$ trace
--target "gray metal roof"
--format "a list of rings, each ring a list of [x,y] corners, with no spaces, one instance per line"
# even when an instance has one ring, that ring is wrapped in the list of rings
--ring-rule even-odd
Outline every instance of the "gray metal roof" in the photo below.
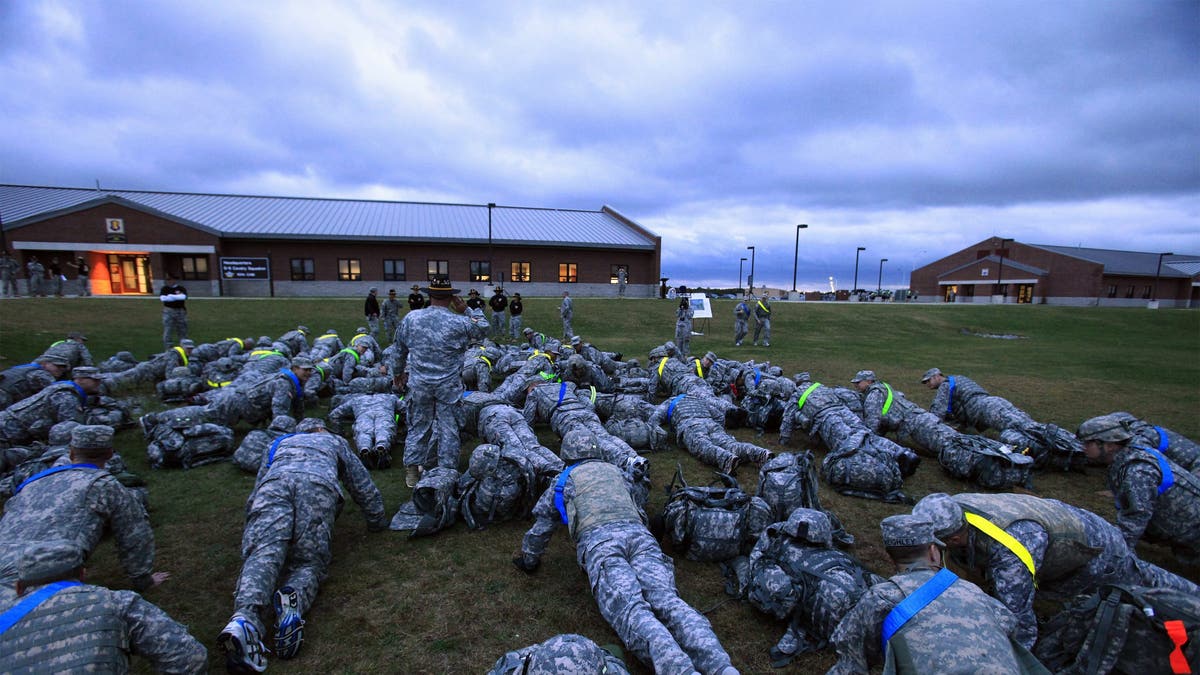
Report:
[[[1145,276],[1155,277],[1160,253],[1154,253],[1062,246],[1028,244],[1031,246],[1064,255],[1101,264],[1104,266],[1103,273],[1110,275]],[[1192,276],[1166,264],[1170,260],[1195,260],[1200,256],[1188,255],[1164,256],[1160,275],[1165,278],[1175,277],[1179,278]]]
[[[5,231],[109,200],[149,210],[229,238],[256,238],[443,241],[450,243],[479,243],[488,241],[488,206],[479,205],[184,193],[7,185],[0,185],[0,209]],[[497,206],[492,211],[492,242],[498,244],[541,245],[563,245],[590,247],[654,249],[655,240],[652,234],[628,223],[609,206],[597,211]]]
[[[1017,262],[1006,256],[1003,260],[1004,269],[1019,271],[1038,276],[1044,276],[1048,271]],[[988,255],[986,257],[968,262],[938,275],[939,279],[952,275],[962,270],[976,265],[982,262],[999,263],[1001,260],[999,256],[993,255]]]

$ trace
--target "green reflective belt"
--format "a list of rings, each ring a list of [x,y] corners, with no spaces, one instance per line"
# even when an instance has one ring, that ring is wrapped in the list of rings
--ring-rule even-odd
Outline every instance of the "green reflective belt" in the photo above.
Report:
[[[881,410],[881,415],[887,415],[894,400],[894,393],[891,387],[887,383],[883,383],[883,385],[887,390],[888,394],[884,404]]]
[[[349,348],[345,348],[340,351],[342,352],[351,354],[355,359],[356,365],[360,360],[360,356],[356,350]]]
[[[176,346],[172,349],[177,351],[181,358],[184,366],[187,366],[189,362],[188,356],[185,350],[182,347]]]
[[[805,404],[807,399],[812,392],[818,388],[822,386],[821,383],[812,383],[804,392],[798,401],[797,405],[798,409],[802,409]]]
[[[596,400],[597,391],[594,385],[589,386],[591,394],[590,399],[590,403],[594,406],[595,398]]]

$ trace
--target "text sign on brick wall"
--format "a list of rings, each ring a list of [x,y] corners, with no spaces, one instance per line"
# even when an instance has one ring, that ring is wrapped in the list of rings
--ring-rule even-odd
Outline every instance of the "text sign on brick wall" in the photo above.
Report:
[[[269,258],[227,257],[221,257],[220,262],[220,274],[223,279],[234,280],[270,280]]]

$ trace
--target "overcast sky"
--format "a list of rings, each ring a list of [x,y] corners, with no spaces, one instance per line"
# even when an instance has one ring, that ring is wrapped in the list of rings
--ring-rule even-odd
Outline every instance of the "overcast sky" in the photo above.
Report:
[[[663,236],[663,273],[675,283],[736,285],[740,258],[754,245],[757,281],[791,289],[797,223],[810,225],[799,236],[798,287],[851,287],[856,246],[863,246],[858,286],[875,287],[883,257],[883,286],[906,287],[911,269],[995,234],[1031,243],[1200,254],[1200,3],[1194,1],[914,2],[445,2],[38,2],[0,1],[0,182],[131,189],[387,199],[591,209],[609,205]]]

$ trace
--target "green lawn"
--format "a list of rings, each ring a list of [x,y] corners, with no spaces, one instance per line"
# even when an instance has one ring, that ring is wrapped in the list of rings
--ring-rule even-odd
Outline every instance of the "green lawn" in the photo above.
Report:
[[[825,384],[846,384],[857,369],[870,368],[921,404],[933,396],[917,382],[929,366],[968,375],[995,394],[1007,397],[1037,418],[1072,429],[1087,416],[1124,409],[1195,438],[1200,434],[1200,311],[1045,307],[776,303],[772,348],[731,347],[731,301],[713,301],[717,316],[692,344],[693,352],[713,350],[723,357],[772,361],[790,373],[806,369]],[[358,509],[349,503],[339,521],[332,569],[308,620],[302,656],[293,662],[271,661],[272,672],[482,672],[505,651],[563,632],[579,632],[603,643],[617,640],[596,609],[565,532],[558,532],[537,575],[525,578],[509,563],[527,523],[509,523],[472,533],[462,524],[433,538],[410,540],[396,533],[368,534]],[[181,621],[210,649],[213,667],[220,668],[215,639],[232,609],[245,500],[254,480],[226,464],[166,472],[148,469],[140,430],[119,433],[118,446],[132,468],[149,482],[160,569],[173,572],[173,579],[146,595]],[[0,367],[28,361],[70,330],[84,330],[97,361],[126,348],[142,359],[162,347],[158,299],[11,299],[0,302]],[[340,299],[195,300],[190,302],[191,336],[201,342],[236,335],[278,335],[302,322],[318,333],[333,327],[345,335],[361,324],[361,298]],[[718,567],[677,559],[680,595],[707,614],[742,672],[771,672],[766,653],[785,627],[739,602],[726,602]],[[644,359],[649,348],[673,337],[674,302],[650,300],[599,300],[576,298],[575,331],[602,347]],[[855,553],[874,571],[890,574],[879,540],[878,520],[905,508],[823,492],[822,497],[860,541]],[[1113,516],[1100,470],[1083,474],[1039,474],[1034,490]],[[663,491],[678,461],[690,482],[707,482],[711,471],[679,450],[652,455],[652,510],[662,509]],[[971,490],[927,460],[905,487],[911,495]],[[557,299],[527,299],[526,325],[557,335]],[[108,542],[93,559],[90,580],[115,587],[127,587]],[[390,515],[409,496],[400,470],[375,473]],[[1158,547],[1142,545],[1142,556],[1198,580],[1200,570],[1178,567]],[[833,664],[829,655],[800,658],[785,672],[821,671]],[[740,431],[738,435],[780,452],[776,435]],[[743,468],[742,484],[752,492],[757,475]],[[1010,341],[971,334],[1019,334]]]

